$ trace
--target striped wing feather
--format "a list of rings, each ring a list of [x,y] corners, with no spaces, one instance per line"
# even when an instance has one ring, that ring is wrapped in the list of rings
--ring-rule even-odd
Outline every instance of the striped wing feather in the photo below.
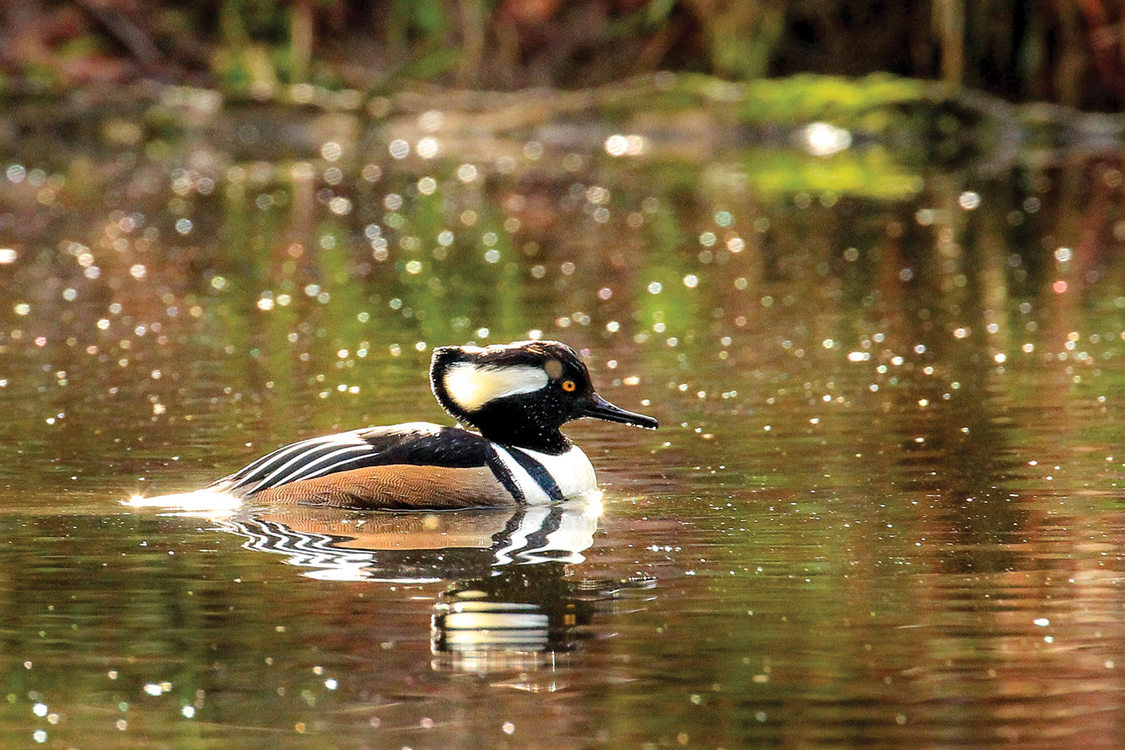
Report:
[[[306,440],[284,446],[213,484],[211,488],[265,503],[286,503],[359,508],[449,508],[511,503],[513,499],[489,469],[489,459],[495,460],[488,440],[464,430],[425,423],[412,423],[390,427],[369,428]]]

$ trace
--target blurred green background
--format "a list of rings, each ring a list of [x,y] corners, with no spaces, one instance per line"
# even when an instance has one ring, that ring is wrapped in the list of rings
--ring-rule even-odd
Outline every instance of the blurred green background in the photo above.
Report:
[[[1116,0],[938,0],[896,3],[880,0],[264,0],[10,0],[0,5],[0,91],[43,94],[79,86],[117,84],[147,79],[222,89],[227,95],[269,98],[282,86],[298,83],[366,91],[395,90],[420,81],[477,89],[512,89],[546,85],[567,89],[599,85],[658,70],[699,72],[734,81],[806,73],[855,76],[881,72],[983,90],[1011,101],[1043,100],[1099,111],[1118,110],[1125,95],[1124,4]]]

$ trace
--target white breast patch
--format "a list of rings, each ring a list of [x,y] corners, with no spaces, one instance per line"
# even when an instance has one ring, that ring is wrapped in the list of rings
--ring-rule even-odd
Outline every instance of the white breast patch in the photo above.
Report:
[[[481,366],[468,362],[458,362],[450,366],[443,376],[445,390],[456,404],[466,411],[476,411],[492,400],[509,396],[537,391],[549,383],[548,375],[543,368],[529,365],[518,365],[499,367]]]
[[[557,456],[521,448],[514,448],[510,450],[519,450],[542,465],[558,486],[564,498],[577,498],[597,489],[596,475],[588,458],[578,446],[573,446],[566,452]],[[548,503],[552,500],[539,484],[512,456],[509,450],[497,444],[492,444],[496,453],[510,472],[514,481],[523,493],[526,502],[533,504]]]

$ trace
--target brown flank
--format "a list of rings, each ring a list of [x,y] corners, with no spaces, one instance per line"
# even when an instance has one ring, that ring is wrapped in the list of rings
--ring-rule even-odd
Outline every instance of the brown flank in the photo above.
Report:
[[[293,482],[259,492],[252,496],[252,501],[273,504],[296,504],[348,508],[371,509],[419,508],[442,509],[513,504],[514,500],[498,481],[488,467],[453,468],[402,464],[371,467],[334,473],[321,477]]]

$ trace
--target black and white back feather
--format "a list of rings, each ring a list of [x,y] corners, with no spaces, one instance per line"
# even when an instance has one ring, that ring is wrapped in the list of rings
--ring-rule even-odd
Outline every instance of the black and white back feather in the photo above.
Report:
[[[280,448],[253,462],[236,472],[213,483],[210,487],[242,497],[250,497],[261,492],[295,482],[322,477],[334,473],[395,464],[422,465],[450,468],[482,467],[489,464],[493,454],[490,442],[479,435],[457,428],[443,427],[428,423],[408,423],[387,427],[371,427],[299,441]]]

